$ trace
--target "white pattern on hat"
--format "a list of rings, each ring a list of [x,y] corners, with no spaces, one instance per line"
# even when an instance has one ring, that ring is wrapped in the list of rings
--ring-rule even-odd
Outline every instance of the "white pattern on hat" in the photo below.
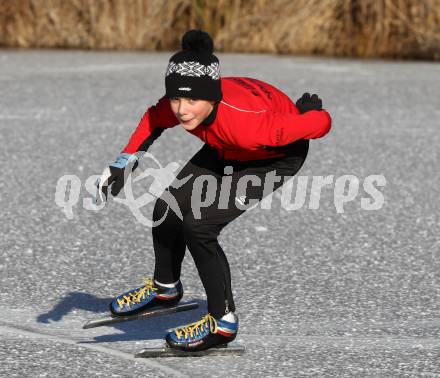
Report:
[[[175,72],[183,76],[201,77],[205,75],[210,76],[213,80],[218,80],[220,76],[219,63],[212,63],[208,66],[198,63],[200,62],[193,61],[187,62],[185,61],[180,63],[170,62],[167,69],[166,76],[170,75],[171,73]]]

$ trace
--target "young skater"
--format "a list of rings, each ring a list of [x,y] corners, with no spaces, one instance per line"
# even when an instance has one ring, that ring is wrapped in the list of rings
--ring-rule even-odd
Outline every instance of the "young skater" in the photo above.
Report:
[[[208,34],[200,30],[190,30],[182,37],[182,49],[170,58],[165,78],[166,94],[145,112],[139,124],[115,162],[105,169],[99,181],[99,188],[106,196],[110,186],[113,197],[118,195],[124,184],[124,177],[137,167],[137,152],[146,151],[165,129],[179,125],[204,142],[203,146],[180,171],[175,180],[163,193],[174,197],[179,206],[180,215],[171,210],[164,195],[156,201],[152,220],[158,224],[152,228],[155,259],[154,277],[147,279],[144,285],[116,297],[110,304],[110,310],[116,316],[133,314],[155,306],[175,304],[183,297],[183,288],[180,279],[182,261],[187,247],[192,255],[207,296],[208,313],[201,319],[166,334],[166,343],[172,348],[187,351],[199,351],[232,341],[237,335],[238,323],[231,285],[231,278],[228,260],[217,239],[223,228],[295,175],[304,163],[309,149],[309,139],[320,138],[330,131],[331,119],[318,96],[306,93],[294,103],[280,90],[262,81],[245,77],[220,77],[219,62],[213,51],[213,41]],[[210,205],[191,209],[197,185],[208,176],[214,180],[206,179],[208,185],[203,187],[202,197],[214,199]],[[266,186],[270,172],[274,172],[279,179]]]

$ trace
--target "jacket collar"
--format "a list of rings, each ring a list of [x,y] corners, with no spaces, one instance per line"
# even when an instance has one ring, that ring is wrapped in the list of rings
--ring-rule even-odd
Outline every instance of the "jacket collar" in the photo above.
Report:
[[[201,125],[203,125],[207,126],[213,123],[215,120],[217,113],[218,107],[218,103],[217,101],[214,105],[213,109],[209,115],[201,122]]]

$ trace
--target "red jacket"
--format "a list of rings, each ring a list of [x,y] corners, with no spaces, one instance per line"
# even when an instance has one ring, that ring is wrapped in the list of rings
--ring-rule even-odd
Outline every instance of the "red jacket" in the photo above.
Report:
[[[331,127],[331,117],[325,110],[319,111],[314,110],[301,114],[288,96],[273,86],[262,81],[250,78],[240,77],[222,77],[221,82],[223,97],[206,120],[192,131],[188,131],[216,149],[222,159],[253,160],[285,156],[284,152],[269,147],[280,147],[301,139],[312,139],[319,138],[328,133]],[[168,98],[164,96],[155,105],[148,108],[123,151],[132,154],[140,150],[146,151],[156,138],[166,129],[176,126],[179,122],[172,112]]]

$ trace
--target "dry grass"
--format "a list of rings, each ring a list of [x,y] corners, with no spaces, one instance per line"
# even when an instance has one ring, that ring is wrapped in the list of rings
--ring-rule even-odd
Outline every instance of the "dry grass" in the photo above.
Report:
[[[201,28],[211,33],[215,40],[216,50],[242,52],[265,52],[310,55],[407,58],[415,58],[440,60],[440,0],[218,0],[214,1],[202,0],[0,0],[0,45],[19,47],[60,47],[67,48],[171,50],[178,49],[181,35],[190,28]]]

